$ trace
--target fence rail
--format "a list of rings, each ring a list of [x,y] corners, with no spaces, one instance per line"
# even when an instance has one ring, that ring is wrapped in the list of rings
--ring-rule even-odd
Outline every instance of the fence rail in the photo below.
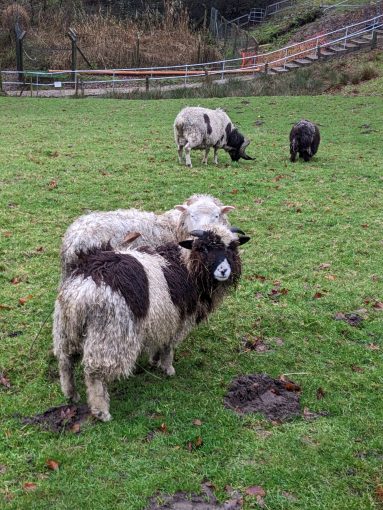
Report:
[[[23,90],[37,91],[44,88],[69,89],[75,89],[75,93],[83,92],[87,89],[101,87],[114,91],[123,88],[135,88],[144,86],[147,91],[150,84],[156,83],[169,88],[175,83],[181,81],[186,86],[192,86],[195,81],[217,79],[223,80],[233,76],[248,76],[252,77],[266,73],[273,67],[284,67],[290,62],[298,58],[302,58],[308,55],[315,55],[319,57],[321,52],[330,46],[337,45],[346,45],[350,39],[373,33],[383,29],[383,14],[341,28],[330,32],[320,34],[300,42],[292,44],[281,49],[260,54],[255,53],[236,58],[201,63],[172,66],[163,66],[140,68],[139,67],[107,70],[54,70],[50,72],[28,71],[23,73],[24,79],[20,80],[18,71],[2,71],[4,91],[16,88]]]

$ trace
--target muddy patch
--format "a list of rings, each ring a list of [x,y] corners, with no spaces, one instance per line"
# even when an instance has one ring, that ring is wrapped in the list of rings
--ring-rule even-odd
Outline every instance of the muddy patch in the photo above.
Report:
[[[334,316],[335,320],[339,321],[341,320],[346,322],[352,326],[357,327],[364,320],[362,316],[356,313],[345,313],[339,312]]]
[[[90,410],[87,405],[80,405],[70,404],[51,408],[41,414],[30,417],[24,417],[21,421],[25,424],[38,425],[44,429],[54,432],[70,431],[75,433],[79,433],[81,428],[81,424],[91,416]]]
[[[239,377],[233,380],[224,399],[225,406],[240,414],[252,413],[259,412],[271,420],[281,422],[291,419],[301,414],[300,403],[300,387],[291,381],[286,380],[274,379],[265,374],[254,374]]]
[[[243,502],[242,497],[236,496],[222,504],[222,505],[218,503],[213,491],[211,485],[207,483],[202,485],[201,495],[189,494],[182,492],[178,492],[171,496],[165,495],[159,495],[151,498],[146,510],[241,510]]]

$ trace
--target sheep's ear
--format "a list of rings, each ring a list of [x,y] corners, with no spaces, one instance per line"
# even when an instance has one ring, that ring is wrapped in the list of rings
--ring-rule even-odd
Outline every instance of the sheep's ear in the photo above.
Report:
[[[180,242],[179,241],[179,246],[183,247],[183,248],[191,250],[192,249],[193,241],[194,240],[185,240]]]
[[[221,214],[229,213],[230,212],[236,209],[234,206],[222,206],[221,209]]]
[[[182,212],[183,212],[187,211],[188,207],[184,205],[177,205],[173,207],[175,208],[174,209],[178,210]]]
[[[238,240],[240,245],[247,243],[251,238],[248,236],[239,236]]]

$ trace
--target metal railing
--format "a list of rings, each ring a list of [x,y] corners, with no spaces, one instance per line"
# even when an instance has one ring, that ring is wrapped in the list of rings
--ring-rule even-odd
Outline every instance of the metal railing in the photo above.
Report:
[[[3,88],[7,90],[15,87],[29,90],[33,94],[44,88],[68,89],[74,88],[76,93],[83,93],[86,89],[102,87],[117,91],[122,88],[135,88],[144,86],[146,90],[155,83],[170,87],[174,83],[181,81],[187,86],[192,85],[195,80],[224,79],[233,76],[247,75],[251,77],[266,73],[273,67],[284,67],[290,62],[308,55],[320,56],[321,51],[331,46],[345,46],[350,39],[373,33],[379,29],[383,30],[383,15],[379,15],[330,32],[319,34],[303,41],[286,46],[280,49],[261,54],[252,54],[245,57],[228,59],[202,63],[171,66],[161,66],[141,68],[129,68],[106,70],[63,70],[51,72],[30,71],[24,72],[24,81],[18,80],[19,71],[3,71]],[[101,79],[94,79],[98,74]]]

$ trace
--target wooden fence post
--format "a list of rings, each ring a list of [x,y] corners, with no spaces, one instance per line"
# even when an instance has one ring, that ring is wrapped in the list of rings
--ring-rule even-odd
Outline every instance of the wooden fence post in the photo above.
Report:
[[[377,32],[374,28],[372,35],[371,45],[371,49],[376,49],[377,47]]]
[[[23,31],[20,27],[19,23],[17,21],[15,24],[14,32],[15,30],[16,42],[16,63],[17,71],[19,71],[19,81],[24,81],[23,56],[23,40],[26,34],[26,31]]]
[[[72,54],[71,58],[72,80],[74,83],[74,87],[76,94],[77,92],[77,82],[76,78],[77,64],[77,33],[74,29],[70,28],[69,29],[67,35],[71,40]]]

